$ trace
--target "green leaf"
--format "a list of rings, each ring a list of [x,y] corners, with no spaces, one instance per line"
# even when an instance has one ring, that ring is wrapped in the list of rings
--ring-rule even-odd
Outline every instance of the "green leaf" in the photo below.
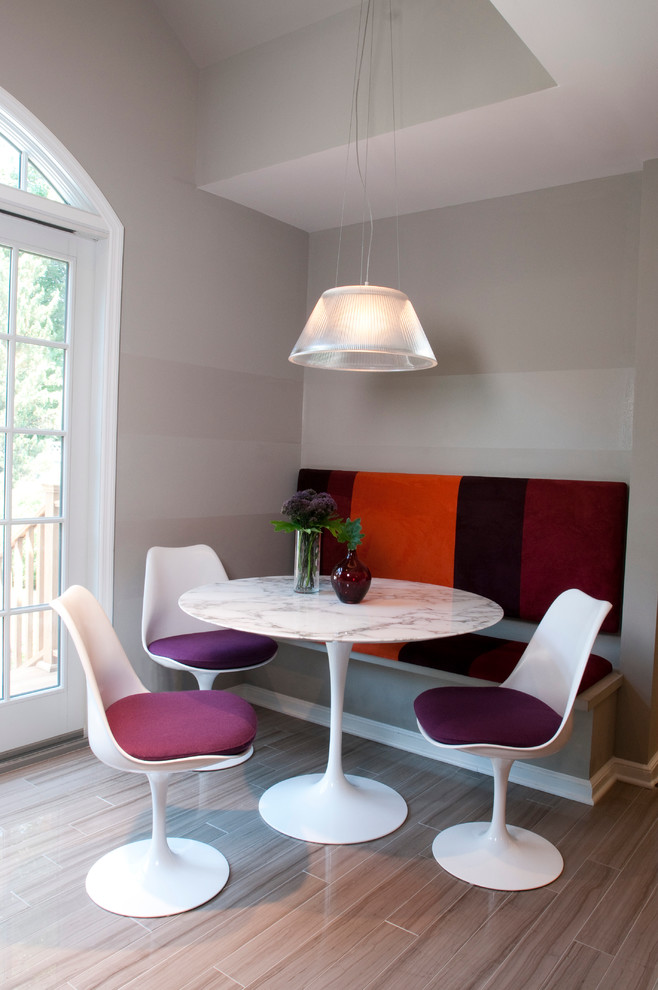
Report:
[[[337,520],[334,526],[330,527],[332,533],[339,543],[346,543],[350,551],[354,550],[359,546],[363,539],[363,535],[361,525],[361,519],[359,518],[352,520],[348,517],[345,521]]]

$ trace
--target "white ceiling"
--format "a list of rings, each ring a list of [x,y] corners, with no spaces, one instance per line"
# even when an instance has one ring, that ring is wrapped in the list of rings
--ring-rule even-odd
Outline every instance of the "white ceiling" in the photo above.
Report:
[[[400,167],[398,210],[402,214],[642,169],[643,162],[658,157],[658,0],[491,0],[498,11],[558,85],[540,91],[407,128],[397,134],[397,154]],[[346,10],[355,0],[153,0],[200,69]],[[233,177],[213,191],[309,231],[337,225],[334,206],[328,211],[327,190],[335,185],[338,148]]]

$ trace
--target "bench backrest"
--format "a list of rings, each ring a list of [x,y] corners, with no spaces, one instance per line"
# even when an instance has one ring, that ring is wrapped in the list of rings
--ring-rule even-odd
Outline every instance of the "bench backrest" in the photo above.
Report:
[[[613,604],[602,628],[607,632],[617,632],[621,618],[628,492],[626,483],[611,482],[431,475],[301,469],[297,487],[329,492],[336,500],[341,517],[361,518],[364,538],[358,552],[375,576],[435,583],[475,592],[501,604],[507,616],[538,622],[558,594],[572,586]],[[327,535],[322,540],[322,573],[328,573],[345,554],[345,548]]]

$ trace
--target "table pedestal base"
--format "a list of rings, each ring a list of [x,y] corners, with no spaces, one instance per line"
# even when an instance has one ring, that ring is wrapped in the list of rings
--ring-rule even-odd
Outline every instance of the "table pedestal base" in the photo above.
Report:
[[[347,844],[369,841],[392,832],[403,823],[407,815],[407,806],[404,800],[395,790],[380,782],[367,778],[350,775],[332,781],[326,774],[311,774],[288,779],[274,785],[262,795],[259,805],[260,816],[271,826],[284,834],[310,842],[333,844]]]

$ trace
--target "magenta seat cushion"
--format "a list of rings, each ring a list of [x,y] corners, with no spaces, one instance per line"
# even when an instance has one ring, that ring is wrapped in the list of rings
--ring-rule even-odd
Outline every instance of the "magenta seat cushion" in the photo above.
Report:
[[[128,754],[139,759],[157,761],[200,755],[228,755],[240,753],[252,743],[257,731],[257,720],[255,711],[245,700],[228,692],[216,691],[142,693],[125,697],[113,703],[105,712],[112,732],[119,746]]]
[[[162,638],[150,643],[148,648],[151,653],[178,661],[192,667],[220,670],[256,666],[269,660],[277,650],[277,643],[267,636],[230,629],[217,629]]]
[[[498,687],[446,687],[430,689],[416,698],[413,706],[419,723],[430,738],[447,745],[489,744],[523,748],[541,745],[553,737],[561,722],[561,716],[542,701],[520,691]]]

